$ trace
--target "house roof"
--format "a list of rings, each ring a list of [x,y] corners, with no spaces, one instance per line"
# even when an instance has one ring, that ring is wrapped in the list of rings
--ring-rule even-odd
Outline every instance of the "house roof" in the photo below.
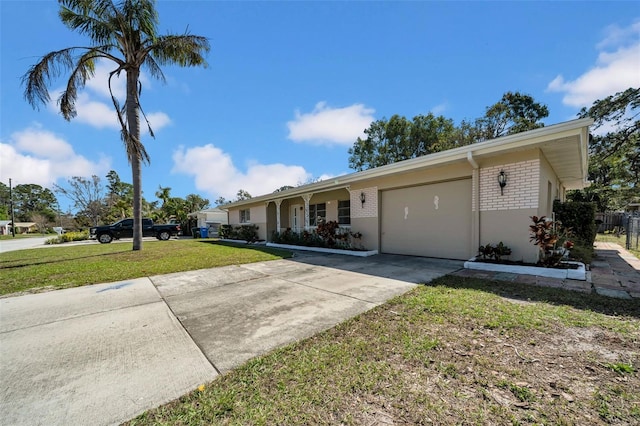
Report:
[[[214,207],[216,208],[211,208],[205,209],[195,212],[189,213],[187,216],[191,218],[195,218],[199,214],[216,213],[225,214],[228,212],[218,207]]]
[[[594,122],[589,117],[570,121],[452,149],[406,160],[313,183],[282,191],[263,195],[246,200],[229,203],[222,208],[226,209],[280,198],[288,198],[308,193],[322,192],[347,187],[352,183],[368,179],[456,163],[467,162],[471,165],[483,159],[513,152],[539,148],[556,173],[559,179],[567,189],[581,189],[588,185],[587,179],[588,165],[588,127]]]

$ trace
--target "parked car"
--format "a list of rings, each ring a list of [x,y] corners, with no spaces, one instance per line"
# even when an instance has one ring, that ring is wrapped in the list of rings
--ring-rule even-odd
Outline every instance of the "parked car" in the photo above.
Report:
[[[133,238],[133,218],[126,218],[110,225],[100,226],[90,228],[90,239],[96,239],[101,243],[110,243],[113,239],[128,238]],[[168,241],[172,236],[176,236],[180,234],[181,228],[179,224],[154,224],[152,219],[144,218],[142,221],[142,232],[144,237],[154,236],[159,240]]]

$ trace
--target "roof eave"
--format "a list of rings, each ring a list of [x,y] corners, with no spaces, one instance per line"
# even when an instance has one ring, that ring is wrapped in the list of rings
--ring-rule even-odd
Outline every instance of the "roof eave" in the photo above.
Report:
[[[583,118],[574,120],[481,142],[406,160],[366,170],[360,171],[330,179],[274,193],[267,194],[246,200],[230,203],[221,208],[226,209],[283,198],[289,198],[309,193],[320,192],[347,187],[353,182],[440,165],[445,165],[457,162],[466,162],[468,152],[472,152],[474,157],[489,156],[497,153],[536,147],[551,140],[578,135],[581,139],[581,147],[588,143],[588,127],[595,121],[590,118]],[[586,150],[581,154],[582,160],[584,181],[586,182],[586,169],[587,161]]]

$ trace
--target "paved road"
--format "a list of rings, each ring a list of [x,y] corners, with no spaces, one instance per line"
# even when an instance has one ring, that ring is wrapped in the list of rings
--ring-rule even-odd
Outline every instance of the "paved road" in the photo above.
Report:
[[[45,241],[50,238],[54,238],[54,234],[46,237],[39,237],[19,238],[8,240],[0,240],[0,253],[34,248],[43,248],[60,247],[60,245],[46,245]],[[95,240],[90,240],[77,241],[65,243],[64,246],[88,244],[100,244]],[[132,244],[132,238],[126,238],[118,240],[114,240],[111,244],[124,243]],[[142,241],[157,241],[157,237],[144,237]],[[190,237],[178,237],[181,238],[192,238]],[[174,240],[175,238],[170,239]]]
[[[367,258],[333,255],[300,254],[290,259],[187,272],[2,299],[0,303],[0,415],[3,423],[24,425],[117,424],[177,397],[256,356],[331,327],[413,288],[417,284],[462,268],[462,262],[409,257],[380,255]]]
[[[19,250],[27,249],[45,246],[45,241],[54,236],[48,236],[46,237],[38,237],[18,238],[6,240],[0,240],[0,253]]]

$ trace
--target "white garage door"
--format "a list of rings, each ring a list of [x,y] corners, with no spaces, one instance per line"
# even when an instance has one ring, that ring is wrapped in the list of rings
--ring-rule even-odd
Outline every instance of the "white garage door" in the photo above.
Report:
[[[471,179],[460,180],[382,191],[381,196],[381,252],[386,253],[457,259],[469,259],[473,254],[471,246],[471,221],[472,217],[471,206]]]

